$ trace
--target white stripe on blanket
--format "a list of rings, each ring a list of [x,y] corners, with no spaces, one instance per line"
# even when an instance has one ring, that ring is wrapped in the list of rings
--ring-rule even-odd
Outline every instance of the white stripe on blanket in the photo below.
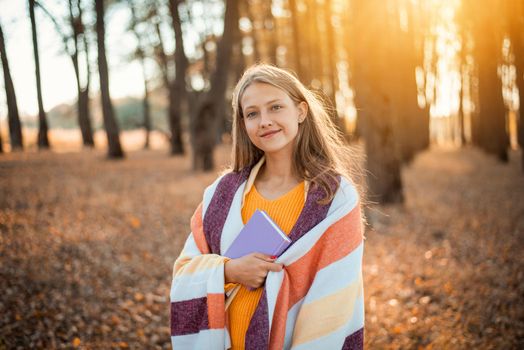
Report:
[[[179,336],[174,337],[174,336],[171,337],[172,349],[226,349],[231,347],[229,332],[224,333],[224,329],[211,329],[209,330],[203,330],[196,334],[191,334]],[[223,345],[219,345],[222,343]]]
[[[332,338],[334,342],[339,341],[341,345],[347,335],[346,333],[340,340],[335,338],[331,335],[344,326],[353,316],[355,307],[361,293],[362,282],[361,277],[346,287],[331,294],[319,300],[311,302],[305,300],[297,317],[295,324],[293,336],[293,344],[303,344],[322,337],[327,334]],[[329,333],[326,333],[326,329],[319,329],[318,325],[322,325],[326,328],[331,329]],[[326,304],[331,308],[326,308]],[[354,301],[346,303],[345,301]]]
[[[304,255],[304,252],[308,252],[315,244],[329,227],[349,213],[358,205],[358,194],[355,189],[353,184],[343,178],[342,177],[341,186],[341,191],[337,192],[330,207],[326,218],[319,223],[314,227],[305,235],[297,241],[275,261],[289,265],[293,263]]]
[[[341,328],[339,330],[324,337],[319,338],[306,343],[301,344],[290,347],[289,342],[285,347],[286,349],[301,350],[334,349],[341,349],[346,337],[364,326],[364,302],[363,297],[357,298],[353,312],[353,317]]]
[[[222,257],[215,254],[211,254],[201,255],[191,232],[186,241],[182,252],[177,260],[184,260],[192,258],[192,260],[182,267],[181,271],[177,274],[177,278],[172,281],[170,296],[172,302],[192,299],[207,296],[208,293],[224,293],[224,282]],[[191,264],[193,269],[196,264],[198,268],[190,274],[184,275],[184,269],[189,267]],[[208,278],[211,275],[219,275],[222,274],[222,281]]]
[[[349,255],[338,261],[325,267],[317,273],[306,298],[301,299],[288,311],[286,325],[286,332],[284,346],[286,349],[290,348],[294,329],[298,314],[302,307],[336,293],[352,284],[356,281],[360,282],[359,288],[362,289],[361,278],[361,271],[354,268],[361,265],[363,250],[363,243],[361,243]],[[340,337],[336,338],[343,338],[364,326],[363,311],[363,296],[356,298],[353,313],[353,318],[348,322],[336,333],[340,333]],[[268,293],[268,303],[273,297]],[[272,320],[274,306],[271,310],[271,315],[270,320]],[[330,285],[330,288],[322,288],[321,286]],[[310,349],[317,349],[313,345]],[[302,344],[300,348],[306,345]]]
[[[329,265],[317,272],[310,291],[307,296],[309,302],[315,301],[346,287],[349,284],[361,277],[361,272],[353,267],[361,265],[364,244],[361,242],[349,255],[336,262]],[[319,288],[322,286],[330,286],[330,288]],[[334,278],[335,275],[338,278]]]

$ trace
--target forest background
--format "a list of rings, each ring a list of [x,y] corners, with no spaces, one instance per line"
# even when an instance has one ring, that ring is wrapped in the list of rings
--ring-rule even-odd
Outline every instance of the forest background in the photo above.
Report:
[[[523,161],[524,125],[521,105],[524,100],[524,0],[419,0],[198,0],[68,0],[32,0],[15,2],[0,0],[0,53],[3,77],[0,98],[0,284],[5,287],[0,299],[0,348],[169,348],[169,288],[172,265],[189,231],[189,220],[205,188],[228,163],[231,150],[231,90],[246,68],[260,61],[291,69],[304,84],[321,96],[336,127],[356,154],[354,167],[363,171],[355,180],[365,189],[368,202],[364,272],[366,300],[365,344],[370,348],[521,348],[524,344],[524,201]]]

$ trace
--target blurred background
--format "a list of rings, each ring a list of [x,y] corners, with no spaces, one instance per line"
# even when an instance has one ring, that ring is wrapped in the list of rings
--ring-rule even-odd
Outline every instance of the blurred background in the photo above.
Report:
[[[355,153],[355,167],[364,171],[356,180],[365,189],[367,200],[366,252],[364,262],[366,301],[366,348],[522,348],[524,344],[524,165],[522,147],[524,143],[524,0],[198,0],[38,0],[16,1],[0,0],[0,53],[2,68],[0,100],[0,282],[4,291],[0,297],[0,348],[169,348],[169,290],[172,265],[189,231],[189,220],[205,189],[231,160],[231,91],[246,68],[260,61],[293,70],[305,85],[321,96],[336,126]]]

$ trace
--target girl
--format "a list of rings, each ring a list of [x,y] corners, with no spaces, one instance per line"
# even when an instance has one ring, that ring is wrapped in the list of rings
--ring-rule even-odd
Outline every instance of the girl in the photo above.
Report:
[[[363,343],[364,309],[361,265],[363,249],[363,229],[358,192],[351,180],[350,164],[355,161],[318,98],[287,71],[262,63],[248,69],[237,84],[233,96],[233,137],[232,166],[205,190],[203,199],[191,219],[191,232],[180,255],[175,263],[171,291],[171,336],[173,349],[287,349],[291,348],[318,349],[362,349]],[[278,258],[256,253],[235,259],[222,256],[256,209],[264,210],[291,239],[291,244]]]

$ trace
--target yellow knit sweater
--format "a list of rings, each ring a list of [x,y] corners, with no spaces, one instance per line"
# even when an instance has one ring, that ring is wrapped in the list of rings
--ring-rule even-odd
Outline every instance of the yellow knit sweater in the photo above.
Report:
[[[306,183],[302,182],[289,192],[274,200],[269,200],[261,196],[253,185],[248,193],[247,193],[242,211],[242,218],[245,225],[256,209],[264,210],[286,234],[289,234],[302,210],[305,200],[304,192]],[[262,294],[262,287],[252,291],[243,286],[241,287],[228,309],[232,350],[245,349],[245,336],[251,319]],[[227,284],[226,289],[232,288],[235,285]]]

